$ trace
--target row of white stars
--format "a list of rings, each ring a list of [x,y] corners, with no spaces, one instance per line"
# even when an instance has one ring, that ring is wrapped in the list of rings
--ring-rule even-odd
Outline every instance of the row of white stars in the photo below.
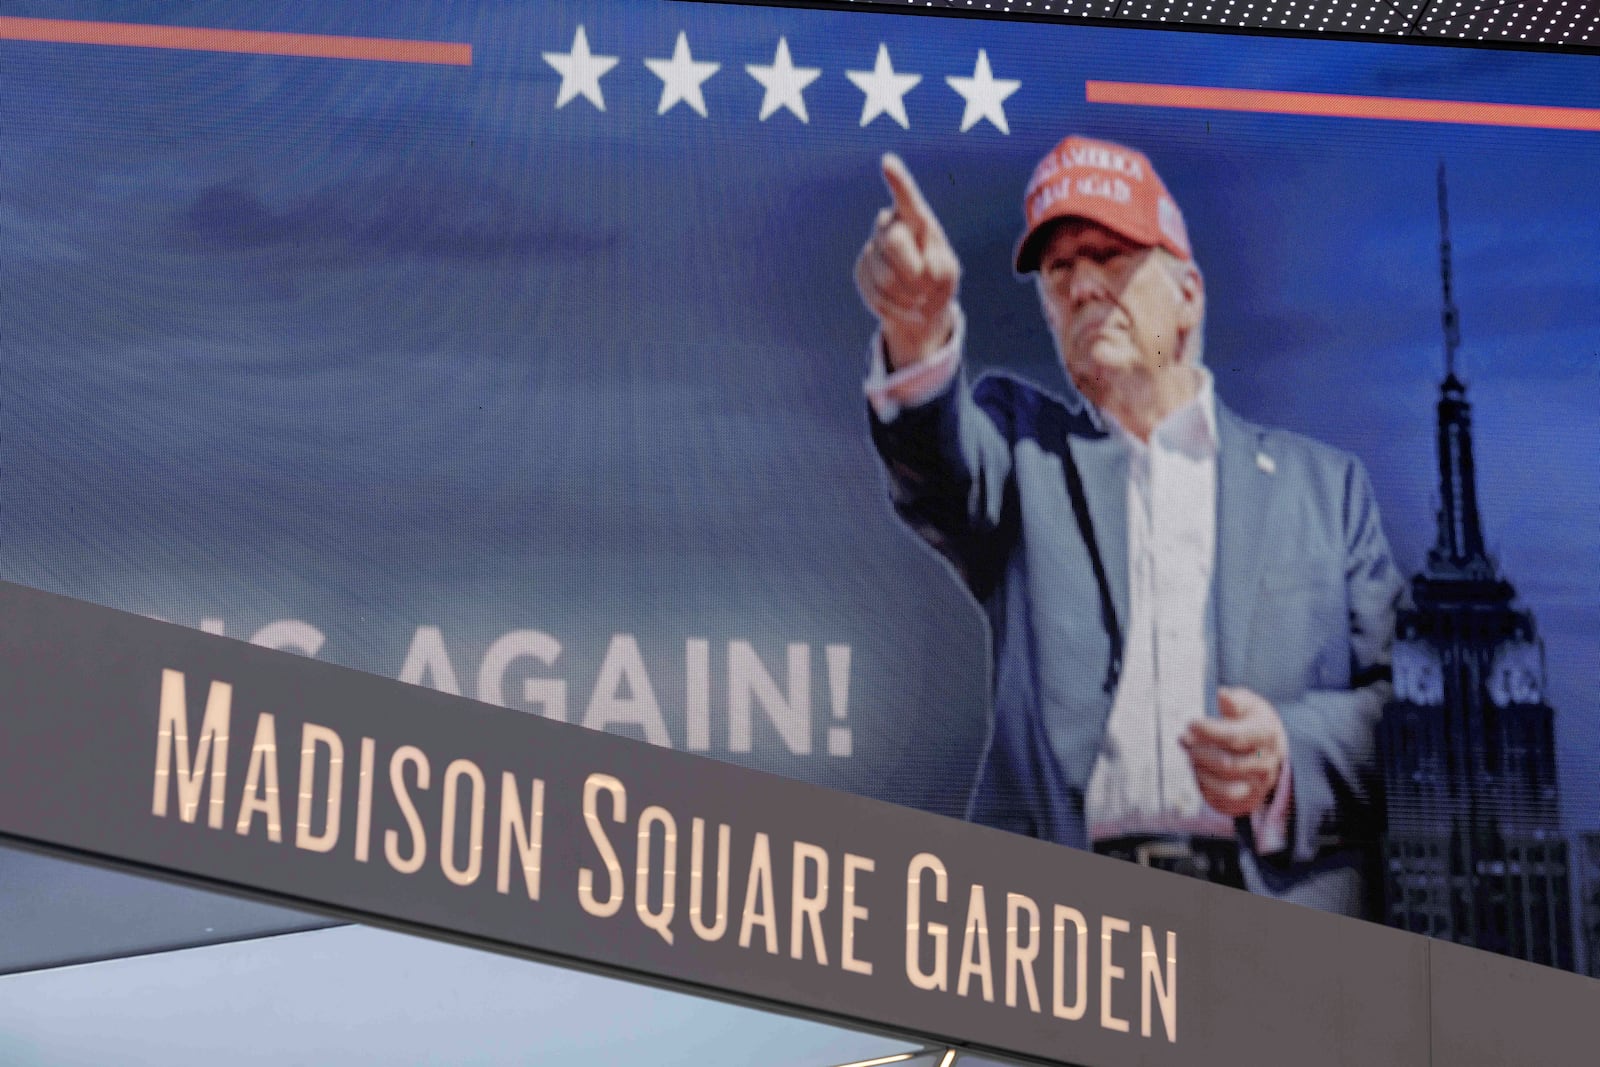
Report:
[[[694,59],[685,32],[679,32],[671,58],[645,58],[644,64],[663,84],[656,114],[665,114],[681,102],[704,118],[709,114],[701,87],[722,68],[719,63]],[[896,72],[886,46],[880,43],[873,69],[864,71],[848,70],[844,74],[865,96],[859,125],[864,127],[880,116],[886,116],[907,130],[911,126],[903,98],[923,80],[920,74]],[[785,38],[780,37],[771,65],[748,64],[745,69],[765,90],[758,118],[762,121],[785,109],[804,123],[810,123],[803,92],[822,74],[821,68],[795,67]],[[581,96],[601,112],[606,107],[600,79],[618,64],[618,57],[592,54],[584,26],[578,25],[570,52],[543,52],[543,59],[562,76],[555,106],[560,109]],[[1003,102],[1020,88],[1019,80],[995,78],[985,50],[979,49],[972,77],[945,77],[946,83],[966,101],[960,129],[963,133],[985,120],[1003,133],[1009,133]]]

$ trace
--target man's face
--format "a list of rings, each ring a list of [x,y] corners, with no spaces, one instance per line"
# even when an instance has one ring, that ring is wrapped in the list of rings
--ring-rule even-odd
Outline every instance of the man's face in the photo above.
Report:
[[[1191,264],[1179,262],[1152,248],[1141,246],[1095,223],[1070,218],[1056,226],[1042,252],[1039,270],[1039,288],[1044,312],[1068,374],[1084,396],[1101,407],[1120,398],[1117,394],[1160,387],[1160,379],[1190,372],[1180,369],[1186,340],[1198,326],[1203,306],[1203,289],[1199,273]]]

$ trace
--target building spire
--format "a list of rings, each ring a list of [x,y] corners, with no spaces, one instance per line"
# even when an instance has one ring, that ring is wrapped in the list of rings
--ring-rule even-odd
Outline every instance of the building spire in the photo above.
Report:
[[[1471,431],[1471,407],[1466,398],[1466,386],[1457,375],[1456,356],[1460,342],[1459,317],[1452,288],[1452,248],[1450,239],[1445,165],[1440,161],[1437,182],[1440,229],[1440,263],[1443,299],[1442,322],[1444,331],[1446,372],[1437,409],[1437,442],[1440,482],[1439,528],[1435,546],[1429,554],[1429,577],[1448,580],[1493,581],[1498,577],[1484,546],[1477,501]]]
[[[1456,353],[1460,343],[1459,314],[1454,300],[1452,281],[1452,247],[1449,234],[1449,219],[1447,195],[1446,167],[1441,159],[1437,173],[1437,193],[1441,240],[1440,245],[1440,262],[1443,296],[1442,322],[1445,336],[1445,350],[1447,378],[1454,378],[1456,370]]]

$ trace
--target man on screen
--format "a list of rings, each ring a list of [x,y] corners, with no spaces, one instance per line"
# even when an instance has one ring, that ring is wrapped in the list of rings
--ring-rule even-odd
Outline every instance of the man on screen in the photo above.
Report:
[[[1366,474],[1354,458],[1302,437],[1244,422],[1217,400],[1201,357],[1206,292],[1179,209],[1144,154],[1107,142],[1069,136],[1038,165],[1024,196],[1025,229],[1016,252],[1016,270],[1034,276],[1045,320],[1080,402],[1064,402],[1012,376],[988,375],[969,388],[960,365],[965,323],[957,299],[960,266],[935,214],[898,157],[882,161],[893,204],[881,211],[856,266],[857,287],[879,323],[868,384],[873,438],[888,470],[897,512],[955,565],[990,618],[995,720],[968,811],[974,821],[1349,914],[1368,912],[1368,869],[1375,857],[1374,728],[1388,694],[1387,667],[1400,579],[1392,562]]]

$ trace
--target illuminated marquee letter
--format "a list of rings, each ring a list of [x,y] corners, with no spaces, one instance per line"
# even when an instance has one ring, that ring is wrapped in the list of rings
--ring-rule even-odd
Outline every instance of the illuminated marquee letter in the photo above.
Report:
[[[703,920],[705,830],[703,818],[695,817],[692,822],[690,891],[690,919],[692,930],[703,940],[711,942],[719,940],[726,931],[729,882],[729,857],[731,830],[726,823],[718,825],[717,850],[717,862],[715,874],[715,919],[709,924]]]
[[[1041,1011],[1034,970],[1036,960],[1040,950],[1040,914],[1036,901],[1022,894],[1007,893],[1007,904],[1005,983],[1005,1000],[1008,1007],[1017,1007],[1017,977],[1020,972],[1031,1012],[1037,1013]]]
[[[397,749],[390,759],[390,785],[412,837],[412,851],[410,857],[401,857],[399,850],[399,833],[393,829],[385,831],[385,855],[388,862],[396,871],[406,874],[414,873],[422,867],[427,853],[427,846],[421,819],[405,785],[404,770],[407,763],[417,766],[417,789],[427,790],[430,780],[430,765],[426,754],[414,746],[406,745]]]
[[[872,961],[861,960],[855,956],[855,925],[868,919],[869,909],[857,903],[857,875],[874,873],[876,864],[873,859],[846,852],[843,863],[843,898],[841,920],[842,927],[841,946],[841,968],[849,972],[867,975],[874,973]]]
[[[199,737],[192,757],[190,752],[185,675],[179,671],[167,669],[162,671],[152,812],[156,817],[166,817],[168,808],[169,779],[175,779],[179,802],[179,818],[192,824],[196,818],[209,764],[211,793],[206,825],[219,830],[223,824],[232,687],[229,683],[213,680],[209,689]]]
[[[1087,1005],[1088,929],[1083,913],[1075,908],[1059,904],[1054,906],[1054,927],[1052,982],[1052,1014],[1057,1018],[1072,1021],[1080,1020],[1085,1013]],[[1065,967],[1067,955],[1064,933],[1069,922],[1076,930],[1074,954],[1075,966],[1074,1001],[1069,1006],[1064,999]]]
[[[1114,934],[1128,933],[1132,927],[1127,920],[1103,915],[1101,921],[1101,1024],[1103,1028],[1126,1033],[1130,1028],[1127,1020],[1113,1014],[1112,989],[1113,983],[1122,979],[1125,974],[1125,968],[1113,964]]]
[[[764,929],[766,952],[776,954],[778,950],[777,922],[775,912],[773,875],[769,836],[764,832],[756,832],[753,843],[751,863],[744,902],[739,943],[741,948],[748,948],[751,944],[754,927],[758,925]]]
[[[657,805],[651,805],[641,812],[638,824],[635,881],[635,910],[641,923],[658,934],[669,946],[674,940],[671,923],[675,913],[677,851],[677,827],[675,819],[667,809]],[[651,854],[652,829],[659,824],[663,831],[663,861],[661,883],[661,905],[659,910],[651,910],[649,903],[652,877]]]
[[[486,784],[481,769],[471,760],[459,757],[448,765],[442,781],[441,835],[439,857],[441,868],[447,879],[459,887],[473,884],[481,874]],[[470,798],[468,804],[469,842],[466,865],[457,867],[455,841],[459,801],[459,784],[464,777],[470,785]]]
[[[927,922],[925,930],[933,942],[935,962],[932,971],[923,971],[920,966],[919,935],[924,928],[921,919],[921,888],[924,874],[931,871],[934,875],[934,900],[939,903],[947,903],[948,879],[946,869],[937,856],[924,852],[915,856],[909,865],[907,878],[905,966],[908,978],[917,989],[946,991],[948,983],[948,927],[941,923]]]
[[[994,995],[989,930],[987,919],[985,890],[982,885],[976,883],[971,886],[962,953],[962,960],[958,976],[957,995],[968,996],[970,978],[975,975],[980,979],[983,999],[993,1003]]]
[[[796,960],[803,959],[805,935],[808,930],[818,965],[827,966],[827,952],[822,930],[821,914],[827,907],[829,895],[829,859],[825,849],[809,843],[796,841],[793,846],[793,856],[791,890],[791,918],[790,957]],[[815,893],[807,893],[807,867],[816,869]]]
[[[308,722],[302,726],[295,846],[301,849],[326,853],[336,845],[340,827],[343,763],[343,741],[336,732],[326,727]],[[329,753],[326,816],[323,832],[319,834],[312,833],[311,823],[316,789],[316,751],[317,747],[326,747]]]
[[[358,862],[369,862],[373,783],[375,758],[375,740],[370,737],[362,737],[360,748],[360,760],[358,776],[356,834],[354,857]]]
[[[592,773],[585,781],[582,799],[583,812],[589,833],[607,869],[608,891],[605,901],[597,900],[594,893],[595,873],[588,867],[580,868],[578,880],[579,903],[586,912],[597,917],[612,917],[620,910],[624,897],[621,866],[614,847],[605,833],[597,807],[598,794],[603,790],[611,794],[613,801],[612,821],[620,823],[626,819],[626,790],[622,783],[611,775]]]
[[[1170,931],[1166,933],[1165,971],[1164,978],[1160,966],[1162,957],[1158,954],[1150,926],[1143,926],[1141,930],[1142,963],[1141,1032],[1144,1037],[1151,1037],[1151,1000],[1153,992],[1160,1009],[1166,1039],[1171,1043],[1176,1042],[1177,1012],[1176,959],[1176,934]]]
[[[263,712],[259,716],[248,769],[236,825],[236,834],[248,836],[255,816],[258,812],[265,816],[269,840],[277,844],[282,842],[281,807],[275,725],[275,717],[270,713]]]
[[[529,814],[525,820],[520,805],[516,779],[512,772],[506,771],[502,777],[497,885],[498,893],[509,894],[511,877],[511,849],[514,841],[517,849],[529,899],[537,901],[540,897],[542,837],[545,782],[535,777],[531,784]]]

